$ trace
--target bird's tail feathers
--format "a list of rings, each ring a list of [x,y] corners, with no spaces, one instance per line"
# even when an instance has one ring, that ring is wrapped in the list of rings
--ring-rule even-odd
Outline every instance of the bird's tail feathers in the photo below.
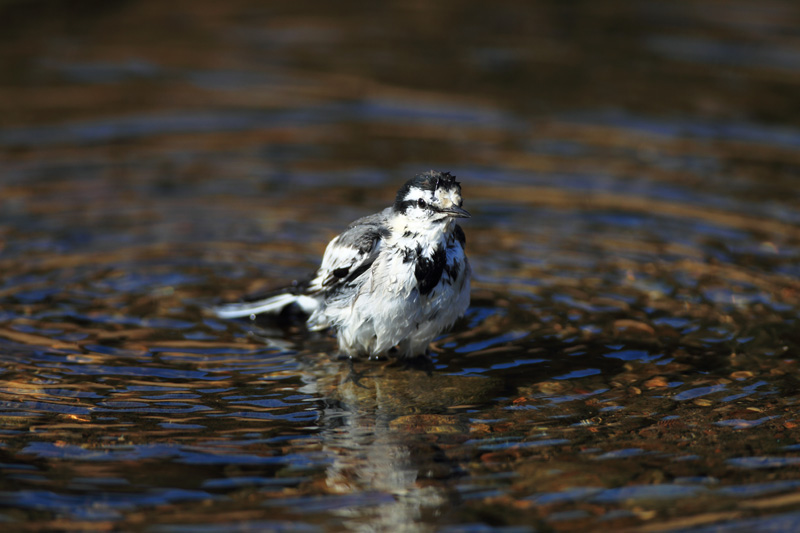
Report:
[[[312,297],[301,294],[282,293],[267,298],[251,302],[227,304],[215,307],[213,310],[217,317],[225,319],[247,317],[264,313],[278,314],[289,305],[296,304],[307,314],[311,314],[317,308],[319,304],[318,300]]]

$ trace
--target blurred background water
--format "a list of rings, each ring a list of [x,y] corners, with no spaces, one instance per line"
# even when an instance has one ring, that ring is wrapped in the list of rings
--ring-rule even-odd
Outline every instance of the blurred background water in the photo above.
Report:
[[[0,522],[9,531],[588,531],[786,531],[800,529],[799,326],[800,292],[800,5],[786,0],[443,2],[191,2],[13,0],[0,3]],[[464,224],[475,277],[471,307],[464,319],[434,343],[431,371],[360,362],[361,386],[353,385],[329,335],[310,335],[296,322],[217,320],[205,311],[210,305],[265,291],[312,273],[328,240],[354,219],[387,206],[404,180],[431,167],[458,175],[472,219]]]

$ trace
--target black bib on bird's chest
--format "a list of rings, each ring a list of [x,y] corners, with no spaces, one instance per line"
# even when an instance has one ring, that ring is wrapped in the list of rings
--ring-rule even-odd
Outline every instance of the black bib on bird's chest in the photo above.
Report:
[[[434,252],[430,258],[422,256],[422,247],[418,246],[416,252],[417,257],[415,269],[415,276],[417,280],[420,294],[425,295],[429,294],[439,282],[442,276],[446,261],[446,254],[443,247],[440,245],[435,248]]]

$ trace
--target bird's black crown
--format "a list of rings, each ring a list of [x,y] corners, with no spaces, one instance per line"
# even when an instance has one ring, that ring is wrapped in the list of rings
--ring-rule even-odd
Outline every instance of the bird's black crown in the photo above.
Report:
[[[460,183],[456,181],[456,177],[448,172],[442,172],[430,170],[419,174],[405,183],[398,191],[395,202],[395,209],[399,211],[403,210],[407,193],[413,188],[417,188],[425,190],[434,191],[438,189],[447,189],[458,188],[460,191]]]

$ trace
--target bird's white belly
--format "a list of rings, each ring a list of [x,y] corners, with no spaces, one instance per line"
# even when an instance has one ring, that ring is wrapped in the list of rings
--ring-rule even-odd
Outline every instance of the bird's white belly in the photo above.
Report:
[[[465,264],[461,265],[459,276],[449,284],[442,281],[451,279],[444,273],[440,282],[428,295],[421,295],[417,287],[414,261],[404,261],[402,254],[387,254],[376,261],[357,289],[356,297],[349,301],[330,302],[323,311],[329,324],[337,327],[340,348],[344,353],[370,355],[384,354],[396,345],[400,345],[401,355],[408,357],[424,353],[429,342],[445,328],[450,326],[466,309],[469,303],[469,267]]]

